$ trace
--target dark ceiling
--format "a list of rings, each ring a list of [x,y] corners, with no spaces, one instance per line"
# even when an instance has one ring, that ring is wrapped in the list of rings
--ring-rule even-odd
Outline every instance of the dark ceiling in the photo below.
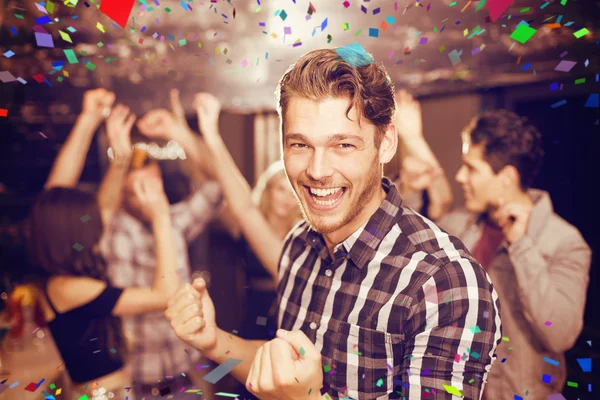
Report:
[[[357,41],[378,60],[384,62],[397,85],[411,88],[417,95],[439,94],[483,87],[493,87],[554,80],[574,83],[576,79],[587,77],[587,85],[597,85],[594,75],[600,72],[597,26],[600,20],[600,2],[590,0],[555,0],[548,2],[533,0],[514,1],[495,23],[490,22],[487,4],[477,10],[481,2],[468,0],[374,1],[350,0],[347,9],[343,0],[313,0],[314,13],[309,15],[309,1],[297,0],[259,1],[136,0],[125,30],[118,27],[89,0],[90,8],[81,0],[74,9],[63,5],[64,1],[56,1],[52,18],[59,18],[59,22],[36,27],[35,19],[45,15],[33,1],[0,1],[0,54],[9,50],[15,53],[11,58],[0,55],[0,70],[25,79],[29,85],[41,85],[31,78],[40,73],[59,91],[58,76],[78,87],[104,86],[116,91],[122,97],[138,101],[143,109],[166,105],[166,88],[180,88],[187,104],[197,90],[216,93],[227,108],[245,112],[275,108],[273,92],[282,73],[304,52],[317,48],[345,46]],[[522,20],[538,31],[524,44],[516,42],[509,37]],[[33,29],[46,29],[53,36],[54,48],[38,47]],[[555,71],[561,60],[576,61],[575,67],[568,72]],[[74,49],[80,63],[68,64],[63,49]],[[65,61],[63,70],[54,72],[52,62]],[[573,34],[586,27],[590,33],[579,38]],[[59,30],[69,34],[73,44],[62,39]],[[453,65],[450,54],[458,54],[460,61]],[[378,37],[370,37],[370,28],[378,28]],[[17,80],[0,85],[21,85]],[[486,0],[494,4],[505,0]]]

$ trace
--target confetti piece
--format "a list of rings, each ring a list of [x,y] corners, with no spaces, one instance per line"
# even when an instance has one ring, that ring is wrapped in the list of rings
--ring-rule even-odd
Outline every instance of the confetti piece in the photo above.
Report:
[[[486,3],[487,7],[492,23],[496,22],[496,21],[513,2],[515,0],[490,0],[486,2],[481,2]],[[480,5],[479,9],[483,5]]]
[[[302,346],[299,350],[300,356],[303,357],[304,357],[305,353],[305,351]]]
[[[13,51],[9,50],[2,54],[7,58],[11,58],[11,57],[16,54]]]
[[[8,71],[0,71],[0,81],[4,83],[12,82],[16,80],[16,78]]]
[[[70,43],[73,43],[71,37],[70,39],[70,35],[67,33],[59,30],[59,33],[62,39]]]
[[[62,392],[62,388],[59,388],[58,390],[57,388],[56,395],[60,395]]]
[[[287,17],[287,13],[284,11],[286,10],[282,10],[279,15],[279,17],[283,20],[281,21],[285,21]]]
[[[377,382],[377,384],[376,382],[377,387],[381,387],[383,384],[383,380],[381,377]]]
[[[566,400],[566,399],[562,394],[558,393],[559,394],[555,394],[547,396],[547,399],[550,400]]]
[[[46,15],[35,19],[35,22],[40,25],[45,25],[43,24],[51,23],[52,21],[52,19],[48,16]]]
[[[106,15],[124,29],[134,4],[134,0],[102,0],[99,10]]]
[[[476,334],[482,332],[480,328],[477,325],[470,328],[470,329],[473,334]]]
[[[563,105],[567,104],[567,101],[563,99],[564,100],[561,100],[551,105],[551,108],[557,108]]]
[[[79,400],[89,400],[87,396],[88,395],[83,394],[85,395],[82,395],[82,396],[77,399]]]
[[[236,359],[230,358],[232,359],[228,359],[223,363],[202,378],[212,384],[216,383],[220,380],[238,365],[242,362],[242,360]]]
[[[375,28],[369,28],[369,36],[372,37],[378,38],[379,34],[379,29]]]
[[[519,24],[510,36],[510,38],[522,44],[525,44],[537,31],[537,30],[528,26],[524,24]]]
[[[456,49],[448,53],[448,55],[453,66],[454,66],[461,62],[461,60],[459,54]]]
[[[236,398],[240,396],[239,394],[235,394],[224,392],[217,392],[219,393],[215,393],[215,395],[220,396],[227,397]]]
[[[96,27],[99,30],[104,33],[106,32],[104,26],[99,22],[97,22]]]
[[[574,31],[574,36],[579,39],[580,38],[590,33],[588,29],[587,28],[583,28],[579,30],[575,32]]]
[[[555,68],[556,71],[564,72],[568,72],[575,66],[577,62],[573,61],[562,60]]]
[[[73,50],[71,49],[63,49],[64,53],[67,59],[70,64],[75,64],[79,62]]]
[[[548,357],[544,357],[544,361],[554,366],[558,366],[560,363],[561,362],[552,359]],[[566,103],[565,99],[564,101],[563,99],[564,103]]]
[[[591,372],[592,370],[592,362],[591,358],[577,358],[577,362],[578,362],[583,372]]]
[[[77,243],[76,242],[73,246],[74,249],[80,252],[84,249],[84,246],[80,245],[82,244]]]
[[[449,385],[442,384],[442,385],[447,392],[447,393],[455,395],[461,396],[463,395],[461,391],[457,388],[453,386]]]
[[[328,23],[328,18],[324,18],[326,19],[322,22],[321,27],[321,31],[322,31],[327,27]]]
[[[39,47],[43,47],[54,48],[54,46],[53,39],[51,35],[46,33],[35,32],[35,34],[36,42]]]
[[[35,392],[37,388],[35,383],[33,382],[30,383],[23,389],[31,392]]]
[[[341,58],[352,67],[356,67],[368,65],[372,64],[374,60],[358,42],[336,49],[336,51]]]
[[[6,109],[0,108],[0,117],[7,117],[8,115],[8,109]]]

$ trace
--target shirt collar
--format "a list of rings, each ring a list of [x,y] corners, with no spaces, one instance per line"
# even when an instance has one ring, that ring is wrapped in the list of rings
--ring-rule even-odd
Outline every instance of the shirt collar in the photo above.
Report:
[[[336,259],[343,257],[351,259],[353,263],[357,268],[361,269],[373,259],[380,244],[396,222],[398,216],[402,214],[402,200],[395,186],[387,177],[382,177],[382,187],[387,194],[385,198],[380,206],[364,225],[359,228],[342,242],[337,244],[334,248],[334,254]],[[317,252],[322,259],[328,259],[329,255],[325,242],[321,234],[315,231],[309,226],[307,230],[299,236]]]

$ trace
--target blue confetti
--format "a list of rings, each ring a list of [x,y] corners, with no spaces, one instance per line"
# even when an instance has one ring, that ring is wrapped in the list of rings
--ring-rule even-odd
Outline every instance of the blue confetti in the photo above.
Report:
[[[375,28],[369,28],[369,36],[372,37],[378,38],[379,34],[379,29]]]
[[[595,93],[591,93],[593,94],[590,94],[585,104],[585,107],[595,108],[599,108],[600,104],[600,98],[599,94]],[[589,358],[585,359],[577,359],[577,360],[584,371],[585,372],[591,372],[591,360],[592,359]],[[584,365],[588,366],[589,370],[590,371],[586,371],[582,362],[587,363]]]
[[[324,18],[326,19],[322,22],[321,27],[321,31],[323,31],[327,26],[328,22],[328,18]]]
[[[567,104],[567,101],[563,99],[563,100],[557,102],[551,105],[552,108],[557,108],[565,104]],[[553,365],[558,366],[559,364],[560,363],[547,357],[545,357],[544,360],[545,361]]]
[[[349,65],[352,67],[356,67],[368,65],[374,63],[374,60],[358,42],[342,47],[336,49],[336,51],[341,58]]]
[[[544,361],[552,365],[557,366],[561,363],[548,357],[544,357]],[[560,104],[555,107],[566,104],[567,102],[566,100],[562,100],[555,104]],[[554,109],[554,104],[553,106]]]
[[[592,362],[591,358],[577,358],[577,362],[578,362],[583,372],[591,372],[592,370]],[[589,96],[591,97],[593,95],[595,95],[595,106],[597,109],[598,105],[598,94],[593,94]],[[586,102],[586,107],[588,107],[587,103]],[[590,100],[590,98],[589,100],[588,98],[588,103]]]

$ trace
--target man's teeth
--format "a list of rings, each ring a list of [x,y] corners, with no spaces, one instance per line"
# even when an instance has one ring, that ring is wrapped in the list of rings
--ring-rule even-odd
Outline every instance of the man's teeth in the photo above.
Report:
[[[310,188],[310,192],[312,195],[319,196],[323,197],[326,196],[336,193],[342,189],[343,188],[339,187],[338,188],[318,189],[314,188]]]

